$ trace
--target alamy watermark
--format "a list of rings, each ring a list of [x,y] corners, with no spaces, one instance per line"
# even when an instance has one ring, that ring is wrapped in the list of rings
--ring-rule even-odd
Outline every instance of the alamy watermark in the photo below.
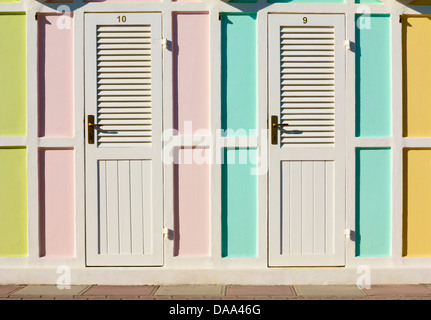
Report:
[[[57,267],[57,274],[60,274],[60,276],[58,277],[56,282],[57,288],[61,290],[66,289],[70,289],[71,287],[71,271],[69,266],[65,265],[61,265]]]
[[[268,170],[267,155],[267,138],[268,130],[264,129],[260,130],[252,129],[248,130],[242,129],[235,130],[229,129],[224,130],[220,129],[216,130],[215,136],[209,129],[200,129],[193,131],[191,120],[184,122],[184,129],[180,135],[179,131],[175,129],[169,129],[164,131],[162,135],[162,140],[164,144],[163,151],[163,163],[168,165],[173,164],[246,164],[250,165],[250,175],[262,175],[266,174]],[[237,152],[228,152],[234,148]],[[182,149],[180,157],[178,151]]]
[[[370,19],[371,14],[371,10],[369,6],[365,5],[359,5],[356,12],[359,16],[360,15],[357,20],[356,23],[357,28],[361,30],[364,29],[371,29],[371,17]]]
[[[358,289],[370,289],[371,287],[371,270],[369,266],[365,265],[361,265],[357,267],[356,272],[356,273],[360,274],[356,281],[356,285]]]

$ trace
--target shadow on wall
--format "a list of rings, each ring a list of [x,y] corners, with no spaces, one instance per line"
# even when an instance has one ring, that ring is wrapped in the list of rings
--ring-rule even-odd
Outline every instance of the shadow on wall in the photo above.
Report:
[[[56,10],[60,13],[70,12],[74,12],[75,10],[80,8],[86,5],[88,3],[86,2],[81,2],[70,0],[53,0],[55,1],[49,0],[35,0],[38,2],[52,9]]]
[[[270,2],[277,2],[274,0],[220,0],[220,1],[228,4],[234,8],[240,11],[245,12],[258,12],[258,11],[267,7],[274,4]],[[279,2],[287,2],[285,1],[291,2],[296,0],[282,0]]]
[[[405,5],[406,6],[415,10],[420,14],[431,14],[431,0],[395,0],[398,2]]]
[[[60,7],[60,5],[67,6],[71,12],[84,6],[88,3],[97,2],[124,3],[144,3],[159,2],[162,0],[86,0],[82,1],[66,0],[35,0],[38,2],[50,8],[58,10],[60,12],[65,10]],[[278,2],[282,3],[297,2],[310,2],[310,0],[220,0],[220,2],[224,2],[230,5],[240,11],[247,12],[256,12]],[[316,2],[324,2],[328,0],[316,0]],[[331,0],[335,2],[343,0]],[[172,0],[175,2],[179,0]]]
[[[245,12],[256,12],[269,6],[276,3],[335,3],[339,2],[343,4],[344,0],[220,0],[239,10]],[[53,9],[57,9],[59,6],[64,5],[68,6],[72,12],[77,9],[84,6],[88,3],[95,2],[132,3],[159,2],[156,0],[89,0],[81,2],[82,1],[64,0],[35,0],[38,2]],[[431,0],[395,0],[398,2],[414,9],[419,13],[426,14],[431,14]],[[61,9],[59,9],[60,13]]]

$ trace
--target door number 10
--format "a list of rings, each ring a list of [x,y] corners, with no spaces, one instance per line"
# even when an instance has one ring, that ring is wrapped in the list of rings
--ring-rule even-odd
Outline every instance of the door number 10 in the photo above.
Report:
[[[117,18],[118,22],[123,22],[124,24],[127,20],[126,16],[122,15],[124,16],[118,16]]]

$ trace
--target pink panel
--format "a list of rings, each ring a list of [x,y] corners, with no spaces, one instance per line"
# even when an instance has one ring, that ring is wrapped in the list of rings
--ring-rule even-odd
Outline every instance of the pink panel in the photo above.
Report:
[[[39,236],[40,242],[40,256],[53,257],[73,257],[75,253],[75,200],[74,157],[74,150],[70,148],[48,148],[39,150],[39,220],[40,232]]]
[[[59,14],[38,14],[38,51],[39,73],[38,85],[39,99],[39,137],[70,137],[74,135],[74,111],[73,82],[74,78],[73,71],[73,20],[71,12],[63,15]]]
[[[180,148],[178,152],[174,167],[174,186],[175,190],[174,209],[174,256],[210,256],[210,239],[211,235],[210,228],[210,170],[209,159],[210,153],[208,148]]]
[[[209,28],[209,13],[173,13],[173,82],[174,96],[173,100],[174,112],[174,120],[173,127],[183,134],[190,131],[185,127],[185,122],[191,122],[193,132],[200,129],[209,129],[210,95],[210,75]]]

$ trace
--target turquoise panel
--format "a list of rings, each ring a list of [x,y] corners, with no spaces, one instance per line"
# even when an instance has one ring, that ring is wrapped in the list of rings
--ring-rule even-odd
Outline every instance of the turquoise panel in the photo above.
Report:
[[[356,68],[356,137],[386,137],[391,136],[391,47],[390,15],[373,14],[365,16],[356,15],[356,38],[355,42]]]
[[[250,134],[249,130],[255,130],[257,127],[257,62],[256,13],[223,13],[221,17],[221,117],[221,128],[225,130],[234,130],[234,132],[226,132],[226,136],[245,136]]]
[[[257,245],[257,217],[258,207],[257,192],[257,175],[253,174],[256,168],[257,152],[256,148],[224,148],[224,161],[222,167],[222,253],[222,257],[235,258],[252,258],[257,257],[258,252]]]
[[[391,203],[392,199],[391,194],[392,185],[391,178],[391,148],[358,148],[356,151],[356,219],[355,234],[356,256],[367,257],[386,257],[391,255]]]

